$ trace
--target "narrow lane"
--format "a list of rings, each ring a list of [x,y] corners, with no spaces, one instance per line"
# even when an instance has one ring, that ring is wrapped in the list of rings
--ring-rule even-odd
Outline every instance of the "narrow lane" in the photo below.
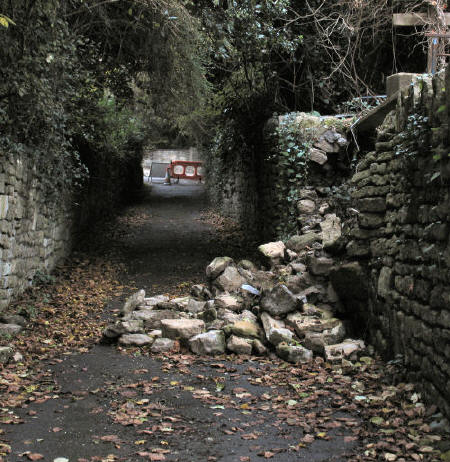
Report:
[[[274,357],[266,358],[227,356],[216,358],[198,357],[184,350],[170,354],[153,355],[145,348],[122,349],[114,345],[97,345],[87,351],[64,354],[42,364],[40,390],[48,383],[47,393],[33,396],[33,389],[26,390],[30,397],[21,408],[13,410],[23,422],[17,425],[0,425],[0,440],[8,442],[12,450],[1,461],[41,460],[59,462],[113,461],[254,462],[269,459],[274,462],[375,460],[367,449],[380,446],[380,452],[385,450],[383,437],[377,438],[378,424],[367,423],[372,416],[379,418],[378,403],[399,416],[422,415],[420,409],[412,410],[400,402],[397,409],[379,399],[372,410],[359,395],[382,395],[390,378],[384,374],[385,365],[377,361],[346,374],[327,365],[319,358],[307,365],[292,366]],[[199,219],[207,201],[202,186],[170,186],[155,185],[148,189],[141,203],[125,210],[118,219],[109,244],[108,254],[119,254],[126,265],[118,283],[146,289],[148,295],[187,292],[193,282],[204,282],[204,268],[216,255],[233,254],[239,246],[227,248],[216,230]],[[108,303],[105,315],[110,321],[123,303],[123,296],[117,296]],[[404,427],[389,432],[391,441],[403,440]],[[404,393],[400,387],[392,396]]]

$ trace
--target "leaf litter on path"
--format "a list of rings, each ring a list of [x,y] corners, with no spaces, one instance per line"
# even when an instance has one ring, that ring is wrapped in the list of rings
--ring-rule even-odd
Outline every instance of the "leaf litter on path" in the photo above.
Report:
[[[146,366],[132,371],[137,381],[105,384],[97,388],[95,394],[111,404],[106,414],[102,407],[91,411],[103,414],[114,425],[127,429],[128,439],[122,433],[101,435],[96,438],[99,444],[109,445],[116,450],[133,447],[135,455],[146,460],[177,460],[171,451],[184,439],[198,437],[198,423],[194,423],[175,406],[157,398],[168,391],[177,403],[189,397],[209,413],[210,427],[220,429],[224,437],[235,437],[249,444],[250,455],[239,455],[239,460],[274,459],[312,450],[319,444],[334,444],[342,440],[347,461],[430,461],[449,460],[448,436],[432,431],[431,423],[435,409],[422,405],[420,396],[412,385],[401,381],[402,371],[398,365],[384,363],[378,359],[366,357],[345,370],[326,363],[319,358],[307,365],[293,366],[278,360],[244,359],[230,355],[212,359],[200,358],[182,350],[179,354],[152,356],[160,362],[159,377],[149,377],[151,368]],[[106,304],[113,296],[119,297],[126,288],[118,279],[123,268],[118,260],[90,256],[80,253],[58,270],[54,284],[45,284],[27,293],[16,305],[16,311],[29,316],[32,336],[26,331],[11,342],[23,356],[23,360],[0,367],[0,418],[2,423],[10,425],[19,424],[23,419],[39,417],[39,412],[31,408],[25,418],[18,410],[59,398],[61,389],[51,373],[41,368],[42,363],[59,363],[67,355],[86,352],[96,343],[107,320],[102,314]],[[144,358],[150,355],[148,348],[120,348],[120,354]],[[131,215],[123,221],[129,229],[136,228],[149,217]],[[0,461],[12,451],[0,432]],[[266,435],[269,428],[278,441],[272,447],[265,447]],[[231,236],[240,234],[233,224],[218,222],[217,226],[231,229]],[[30,451],[22,454],[29,460],[39,460],[40,453]],[[114,454],[90,460],[116,460]],[[54,435],[62,433],[62,427],[52,426]],[[180,292],[189,285],[180,283]],[[204,459],[216,460],[216,454]],[[73,399],[85,399],[74,394]],[[211,214],[208,220],[217,220]]]

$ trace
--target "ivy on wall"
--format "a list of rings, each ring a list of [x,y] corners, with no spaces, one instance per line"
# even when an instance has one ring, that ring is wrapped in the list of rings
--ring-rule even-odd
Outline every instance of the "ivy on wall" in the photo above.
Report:
[[[284,240],[296,232],[297,226],[296,218],[297,214],[296,209],[299,189],[307,183],[309,168],[309,150],[311,146],[312,136],[311,131],[301,129],[296,120],[296,114],[292,113],[282,117],[271,138],[273,143],[266,160],[272,172],[277,172],[278,180],[275,185],[273,201],[273,206],[276,210],[277,223],[275,227],[277,233],[277,237]]]

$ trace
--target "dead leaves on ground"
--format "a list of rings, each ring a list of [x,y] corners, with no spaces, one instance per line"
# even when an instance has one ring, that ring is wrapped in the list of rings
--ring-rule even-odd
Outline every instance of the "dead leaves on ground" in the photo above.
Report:
[[[7,424],[21,423],[21,419],[16,416],[13,409],[32,402],[41,403],[49,399],[54,399],[58,391],[57,387],[49,373],[39,371],[42,361],[47,360],[61,361],[56,357],[74,352],[85,352],[98,341],[107,319],[103,319],[101,315],[108,299],[115,295],[120,295],[123,289],[117,280],[118,272],[122,267],[118,264],[107,262],[97,258],[92,259],[79,254],[58,270],[54,284],[33,287],[16,305],[16,312],[29,318],[29,324],[26,330],[11,341],[7,339],[0,339],[0,344],[10,344],[24,356],[19,362],[0,367],[0,422]]]
[[[109,414],[115,422],[136,428],[137,433],[171,440],[196,431],[184,418],[181,411],[157,402],[161,389],[173,389],[175,396],[184,391],[210,409],[218,423],[227,410],[233,410],[235,416],[222,430],[225,435],[236,436],[244,441],[255,442],[250,448],[258,457],[270,459],[282,451],[299,452],[307,450],[319,441],[344,444],[349,462],[366,461],[440,461],[441,452],[437,448],[443,436],[430,430],[431,415],[437,410],[432,406],[426,409],[412,385],[407,383],[393,384],[400,371],[375,359],[368,365],[355,364],[353,370],[344,372],[320,359],[311,364],[295,367],[277,360],[259,360],[241,371],[235,366],[246,362],[238,357],[234,363],[212,361],[189,354],[162,357],[162,370],[168,372],[155,380],[145,380],[115,388],[116,404]],[[275,428],[284,447],[270,448],[264,447],[266,433],[257,429],[268,425]],[[249,386],[234,386],[233,381],[247,379]],[[178,372],[184,376],[184,380],[171,378]],[[205,373],[194,372],[194,368],[203,367]],[[293,435],[299,435],[296,441],[292,441]]]

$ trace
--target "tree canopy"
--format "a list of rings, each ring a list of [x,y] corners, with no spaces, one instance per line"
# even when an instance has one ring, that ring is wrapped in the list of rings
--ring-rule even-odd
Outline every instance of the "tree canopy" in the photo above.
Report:
[[[419,10],[430,6],[428,1],[372,0],[339,0],[335,2],[279,0],[29,0],[0,0],[0,32],[3,46],[0,51],[0,123],[3,128],[2,149],[31,153],[44,161],[46,167],[66,172],[69,162],[80,175],[82,171],[78,156],[81,145],[89,144],[95,152],[124,155],[129,138],[145,139],[155,146],[208,142],[231,121],[244,128],[257,125],[276,111],[311,110],[330,113],[340,109],[342,103],[356,96],[383,93],[385,76],[396,70],[416,70],[424,65],[424,56],[416,39],[393,39],[392,12]]]

